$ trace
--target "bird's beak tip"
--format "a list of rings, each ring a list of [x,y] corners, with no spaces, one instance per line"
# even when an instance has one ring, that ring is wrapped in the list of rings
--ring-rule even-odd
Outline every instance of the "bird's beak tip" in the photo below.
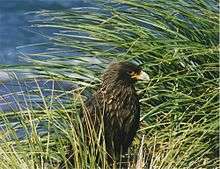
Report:
[[[149,75],[143,71],[141,71],[139,75],[139,79],[145,81],[149,81],[150,79]]]

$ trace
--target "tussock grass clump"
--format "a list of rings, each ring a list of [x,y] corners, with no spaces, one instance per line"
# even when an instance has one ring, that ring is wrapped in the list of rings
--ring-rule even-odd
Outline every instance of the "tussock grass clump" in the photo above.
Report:
[[[218,36],[219,32],[218,21],[219,16],[217,1],[202,1],[198,0],[192,1],[177,1],[163,0],[159,1],[121,0],[114,0],[108,3],[98,1],[95,8],[80,8],[63,11],[43,11],[35,13],[39,19],[33,21],[32,28],[41,30],[45,28],[54,30],[54,34],[46,36],[50,39],[48,44],[38,44],[39,48],[47,48],[41,52],[29,54],[21,53],[23,58],[27,61],[27,65],[17,66],[2,66],[3,70],[33,72],[41,77],[58,81],[67,81],[75,86],[69,90],[62,89],[54,94],[57,90],[52,87],[49,89],[50,95],[45,96],[41,87],[37,87],[35,93],[25,93],[29,98],[25,96],[27,108],[0,114],[1,122],[4,126],[4,130],[0,130],[1,136],[0,158],[4,160],[0,164],[0,168],[47,168],[58,165],[59,161],[66,161],[66,153],[70,142],[75,155],[73,168],[97,168],[96,156],[100,155],[101,168],[109,168],[105,158],[104,144],[88,154],[88,147],[84,144],[81,129],[80,109],[86,96],[93,92],[100,81],[99,77],[106,65],[112,60],[128,60],[138,62],[150,76],[151,80],[148,84],[140,82],[138,86],[139,93],[142,97],[141,101],[142,107],[141,127],[130,151],[130,165],[134,168],[168,169],[179,168],[217,168],[219,164],[219,77],[219,43]],[[32,95],[40,97],[41,102],[37,107],[32,105]],[[21,140],[16,133],[19,128],[23,129],[26,137]],[[45,132],[39,132],[39,124],[46,128]],[[20,123],[14,126],[11,122],[16,119]]]

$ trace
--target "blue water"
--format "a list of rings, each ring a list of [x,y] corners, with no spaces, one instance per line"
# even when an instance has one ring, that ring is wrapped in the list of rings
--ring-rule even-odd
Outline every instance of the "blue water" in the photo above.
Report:
[[[44,9],[48,10],[59,9],[57,10],[67,9],[75,7],[79,7],[88,6],[88,3],[86,3],[81,0],[0,0],[0,64],[15,64],[24,62],[18,56],[18,50],[15,48],[19,46],[24,46],[30,44],[42,42],[44,40],[43,37],[29,31],[25,28],[30,25],[29,21],[32,19],[33,15],[27,15],[26,13],[33,11],[43,10]]]
[[[0,65],[13,64],[20,64],[24,62],[19,56],[20,49],[19,46],[24,46],[37,43],[45,42],[48,39],[44,39],[44,37],[30,31],[26,28],[31,25],[29,21],[34,18],[34,14],[27,14],[34,11],[47,10],[61,10],[68,9],[76,7],[80,7],[89,6],[89,4],[84,2],[81,0],[0,0]],[[31,107],[42,107],[42,99],[37,91],[35,95],[34,91],[42,90],[45,97],[50,96],[54,87],[57,91],[65,89],[66,91],[71,90],[74,86],[73,84],[65,82],[49,82],[45,80],[35,81],[22,81],[12,80],[8,73],[0,70],[0,113],[5,113],[9,112],[14,111],[24,110]],[[15,130],[19,138],[23,138],[25,136],[23,128]],[[20,124],[18,119],[9,119],[12,125],[16,126]],[[5,129],[4,121],[0,121],[0,131]],[[35,48],[28,48],[29,52],[34,52]],[[65,98],[61,98],[61,101],[66,100]],[[54,102],[58,102],[58,100]]]

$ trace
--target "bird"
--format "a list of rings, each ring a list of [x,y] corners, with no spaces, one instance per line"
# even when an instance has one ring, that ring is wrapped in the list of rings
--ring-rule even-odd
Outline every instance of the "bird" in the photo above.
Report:
[[[84,124],[87,131],[87,137],[91,137],[91,131],[94,131],[97,135],[102,127],[103,131],[106,149],[109,158],[115,161],[119,160],[121,155],[126,154],[139,128],[140,114],[140,104],[139,97],[136,91],[135,87],[135,83],[139,80],[149,81],[149,75],[143,71],[141,67],[136,64],[126,61],[119,62],[115,62],[110,64],[102,75],[101,82],[100,86],[86,102],[84,108],[84,120],[85,118],[87,123]]]

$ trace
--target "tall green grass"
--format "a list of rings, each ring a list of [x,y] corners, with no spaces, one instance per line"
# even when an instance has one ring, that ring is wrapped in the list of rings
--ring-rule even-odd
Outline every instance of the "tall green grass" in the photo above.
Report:
[[[148,84],[140,82],[137,87],[138,92],[141,96],[141,126],[130,150],[130,166],[134,168],[168,169],[187,168],[218,168],[219,164],[219,51],[219,41],[218,37],[219,31],[218,21],[219,17],[217,0],[204,1],[196,0],[192,1],[182,0],[173,1],[169,0],[148,1],[134,0],[114,0],[109,3],[98,1],[96,7],[90,8],[80,8],[61,11],[41,11],[36,13],[37,19],[32,21],[33,31],[48,29],[56,30],[52,36],[44,34],[49,40],[48,44],[43,44],[36,45],[40,48],[44,47],[49,48],[41,52],[29,54],[21,53],[27,64],[19,66],[2,66],[3,70],[32,72],[45,78],[57,81],[67,81],[78,85],[72,90],[68,91],[62,90],[58,92],[53,88],[49,89],[51,95],[46,97],[42,94],[44,89],[38,87],[34,94],[39,95],[43,104],[36,108],[30,104],[31,97],[26,101],[29,109],[5,113],[1,112],[1,120],[6,126],[5,130],[1,131],[1,137],[0,158],[4,160],[0,164],[0,168],[52,168],[62,161],[68,167],[66,156],[69,142],[72,146],[75,164],[69,168],[97,168],[96,157],[98,153],[100,157],[101,168],[109,168],[105,158],[104,144],[100,142],[100,147],[91,152],[83,141],[83,133],[79,135],[82,128],[80,115],[85,97],[84,92],[89,91],[93,92],[97,89],[103,69],[110,61],[128,60],[138,62],[150,76],[151,80]],[[41,121],[46,121],[47,133],[41,134],[37,132],[37,127]],[[15,134],[17,128],[24,128],[27,137],[21,141]],[[14,118],[20,119],[17,127],[12,126],[9,121]],[[65,96],[70,99],[65,103],[59,98]],[[29,96],[34,95],[30,91]]]

